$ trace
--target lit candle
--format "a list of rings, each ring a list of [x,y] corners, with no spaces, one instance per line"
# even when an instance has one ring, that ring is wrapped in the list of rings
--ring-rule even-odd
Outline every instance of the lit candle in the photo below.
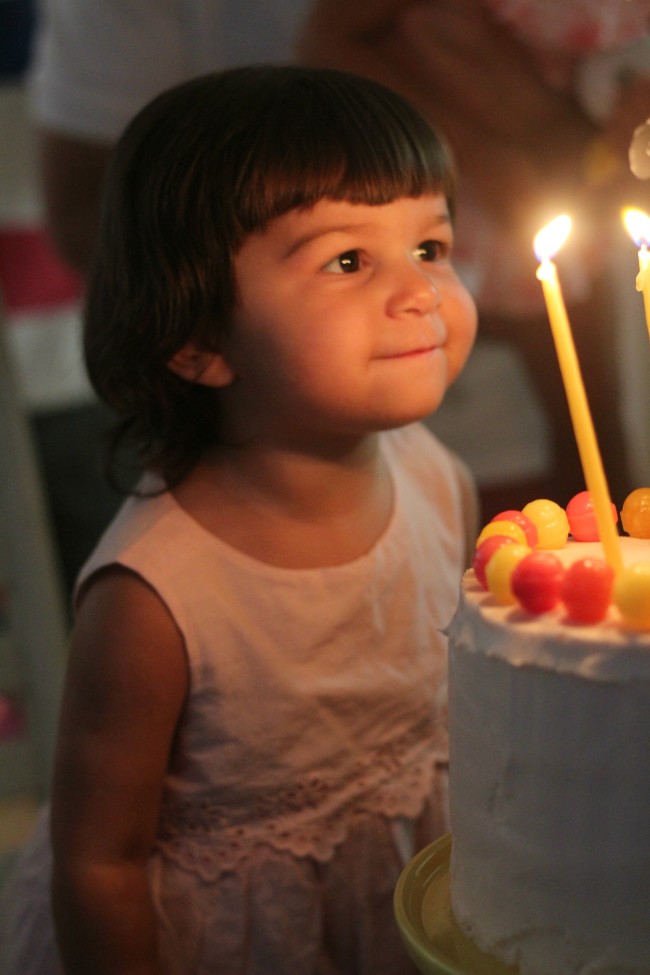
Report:
[[[636,278],[636,289],[643,294],[646,322],[649,334],[650,334],[650,253],[649,249],[650,243],[650,218],[647,214],[640,210],[629,208],[623,212],[623,219],[628,232],[639,248],[639,272]]]
[[[563,380],[586,484],[592,498],[600,538],[608,564],[617,572],[623,567],[618,534],[612,516],[610,497],[573,339],[555,265],[551,259],[567,238],[571,228],[571,219],[564,215],[558,217],[540,231],[535,238],[534,249],[540,263],[536,274],[542,286],[559,364]]]

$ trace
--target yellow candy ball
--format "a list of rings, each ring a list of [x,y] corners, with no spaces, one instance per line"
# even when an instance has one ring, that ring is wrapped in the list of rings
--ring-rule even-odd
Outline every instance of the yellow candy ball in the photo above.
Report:
[[[502,545],[491,557],[487,564],[485,571],[486,582],[489,591],[500,604],[505,605],[517,602],[516,597],[512,594],[511,579],[515,566],[533,550],[528,545],[515,543],[514,544]]]
[[[621,520],[624,531],[632,537],[649,539],[650,535],[650,488],[638,488],[628,495],[621,510]]]
[[[614,584],[613,601],[627,626],[637,629],[650,629],[650,563],[639,563],[625,567],[617,576]]]
[[[532,520],[537,527],[538,535],[537,549],[546,550],[561,549],[566,545],[570,529],[569,522],[565,509],[555,502],[547,499],[538,499],[528,503],[522,510],[524,514]]]
[[[526,534],[521,526],[515,522],[507,520],[489,522],[482,530],[479,535],[476,542],[476,547],[487,538],[498,535],[511,538],[516,542],[520,544],[527,544]]]

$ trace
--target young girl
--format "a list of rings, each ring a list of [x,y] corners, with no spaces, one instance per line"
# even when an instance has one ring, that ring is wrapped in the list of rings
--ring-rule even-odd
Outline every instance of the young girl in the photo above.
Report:
[[[452,178],[446,150],[424,121],[400,97],[372,82],[325,70],[244,68],[194,80],[157,97],[128,127],[117,149],[108,179],[100,239],[88,295],[85,335],[88,369],[98,392],[121,416],[120,432],[136,444],[148,472],[81,572],[51,805],[51,866],[46,822],[26,854],[7,905],[15,928],[12,972],[135,975],[285,975],[410,972],[392,915],[392,890],[407,857],[446,830],[445,638],[474,531],[473,492],[463,468],[416,422],[436,408],[467,357],[475,332],[475,308],[452,268]],[[56,944],[47,892],[50,876]]]

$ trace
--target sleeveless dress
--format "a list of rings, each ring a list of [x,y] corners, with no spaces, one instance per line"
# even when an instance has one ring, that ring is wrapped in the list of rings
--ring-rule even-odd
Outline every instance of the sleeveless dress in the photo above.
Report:
[[[212,536],[179,507],[171,494],[127,501],[82,572],[80,585],[102,566],[117,562],[140,574],[166,603],[183,636],[190,665],[190,690],[165,783],[157,837],[149,865],[164,971],[170,975],[293,975],[297,973],[373,975],[411,973],[392,914],[392,893],[403,864],[415,851],[446,830],[446,641],[443,631],[454,611],[466,555],[471,491],[457,462],[419,425],[382,435],[382,446],[394,477],[394,511],[385,533],[366,555],[340,567],[293,570],[260,563]],[[47,899],[49,853],[46,814],[20,865],[6,905],[13,924],[14,962],[6,975],[52,975],[59,972]]]

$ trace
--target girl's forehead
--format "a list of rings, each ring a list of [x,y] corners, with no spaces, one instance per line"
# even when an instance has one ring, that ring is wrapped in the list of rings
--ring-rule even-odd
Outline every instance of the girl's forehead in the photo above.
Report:
[[[399,197],[387,203],[373,205],[342,200],[322,199],[309,208],[295,208],[271,220],[262,233],[297,235],[300,240],[304,234],[307,238],[323,233],[351,231],[386,225],[396,221],[413,221],[417,223],[450,222],[448,202],[442,192],[415,197]]]

